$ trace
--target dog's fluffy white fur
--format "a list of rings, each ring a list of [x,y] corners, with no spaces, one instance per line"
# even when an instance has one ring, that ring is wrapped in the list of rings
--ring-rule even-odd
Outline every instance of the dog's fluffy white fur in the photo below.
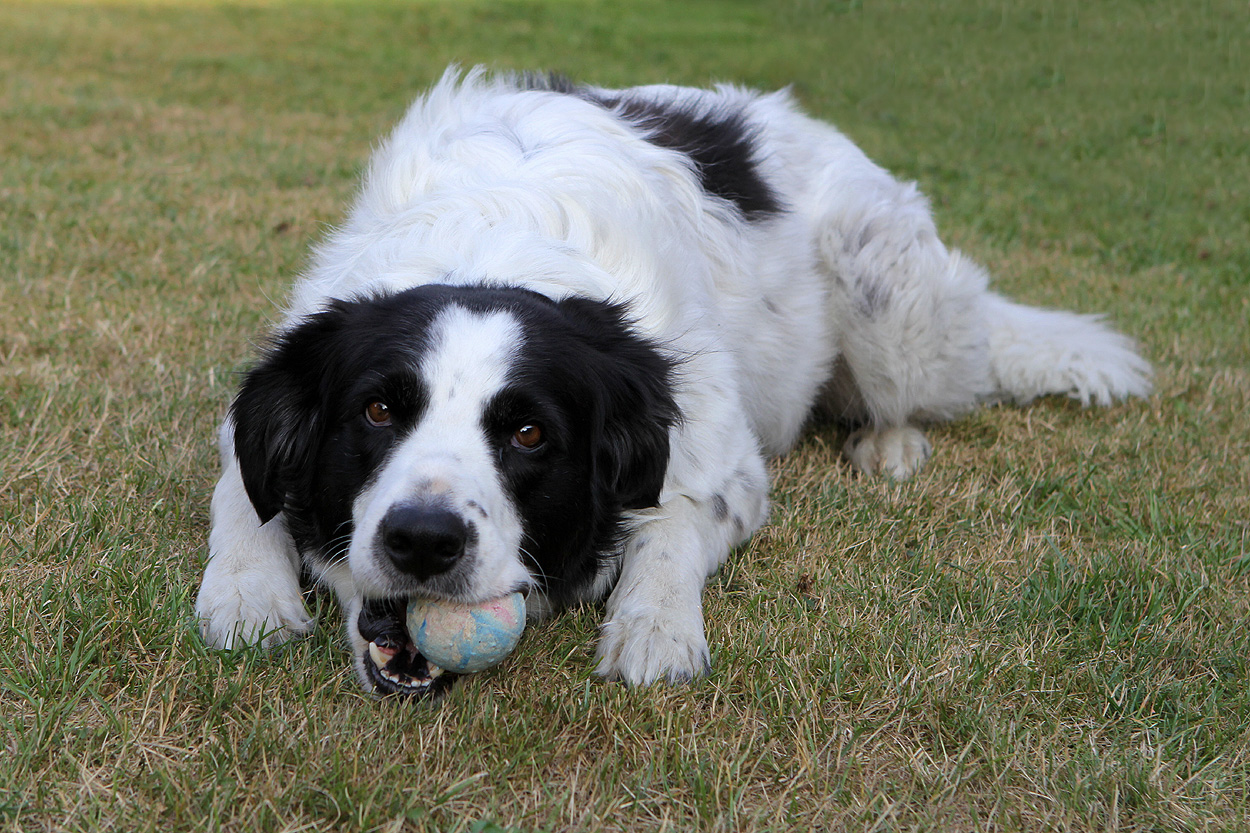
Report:
[[[628,512],[628,533],[582,597],[608,597],[597,656],[599,674],[635,683],[692,678],[709,664],[700,603],[705,580],[767,517],[766,459],[791,449],[814,408],[858,425],[845,447],[851,463],[865,473],[904,478],[917,472],[931,452],[918,424],[958,416],[981,403],[1062,394],[1096,405],[1149,391],[1150,369],[1129,340],[1091,316],[1023,307],[990,292],[983,268],[941,243],[924,196],[876,165],[839,131],[800,112],[787,92],[763,94],[725,85],[709,91],[662,85],[613,91],[453,70],[415,104],[374,156],[350,217],[316,249],[310,266],[295,286],[278,333],[289,332],[336,300],[380,295],[427,284],[522,287],[556,300],[578,297],[624,305],[637,333],[673,359],[672,394],[680,414],[670,431],[670,455],[657,506]],[[196,607],[206,640],[221,647],[241,641],[274,644],[311,627],[299,590],[300,558],[282,513],[263,525],[243,483],[231,419],[222,429],[223,474],[213,498],[210,555]],[[672,112],[696,124],[729,127],[765,199],[748,206],[746,193],[709,186],[709,163],[694,146],[657,138]],[[352,622],[378,583],[344,560],[310,565],[342,598],[356,655],[365,644]],[[518,555],[506,583],[525,582]],[[531,610],[545,609],[540,591],[531,597]],[[484,581],[477,596],[504,589]]]

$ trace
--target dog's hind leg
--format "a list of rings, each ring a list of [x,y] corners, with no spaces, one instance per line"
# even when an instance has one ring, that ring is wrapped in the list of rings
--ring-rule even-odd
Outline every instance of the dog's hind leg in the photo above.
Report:
[[[1025,402],[1047,394],[1067,394],[1090,405],[1149,392],[1150,366],[1138,356],[1130,340],[1103,325],[1097,316],[1036,309],[1008,301],[988,291],[985,270],[940,242],[926,203],[913,185],[901,184],[865,160],[829,191],[829,211],[820,227],[819,252],[830,275],[832,306],[841,355],[822,408],[865,424],[846,442],[846,455],[859,470],[904,478],[921,468],[931,449],[915,423],[952,418],[982,402],[1003,399]]]
[[[839,358],[821,408],[864,425],[848,439],[845,451],[854,466],[867,473],[881,473],[902,479],[915,473],[927,459],[932,449],[915,422],[952,417],[968,410],[994,390],[988,351],[990,335],[986,317],[986,275],[977,265],[946,248],[939,239],[925,200],[912,185],[899,183],[864,158],[848,173],[843,169],[825,189],[825,213],[818,226],[818,249],[823,267],[828,271]]]

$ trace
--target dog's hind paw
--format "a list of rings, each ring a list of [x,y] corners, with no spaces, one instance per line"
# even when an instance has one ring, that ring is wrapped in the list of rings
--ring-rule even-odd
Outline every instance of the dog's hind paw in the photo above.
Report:
[[[918,428],[906,425],[882,428],[863,428],[853,433],[848,439],[844,447],[844,453],[855,468],[867,475],[884,474],[896,480],[907,479],[920,470],[931,455],[932,445]]]

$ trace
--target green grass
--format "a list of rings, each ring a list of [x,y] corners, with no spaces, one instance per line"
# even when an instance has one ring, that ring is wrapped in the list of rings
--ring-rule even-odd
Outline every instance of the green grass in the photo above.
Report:
[[[1242,830],[1250,828],[1250,300],[1249,24],[1243,3],[1063,0],[570,2],[18,2],[0,4],[0,830],[926,830]],[[367,699],[355,688],[331,600],[314,597],[326,626],[275,653],[206,651],[190,625],[216,465],[212,435],[233,383],[314,239],[338,220],[373,141],[448,61],[555,69],[601,84],[730,80],[767,88],[791,83],[808,109],[839,124],[878,160],[929,193],[945,236],[990,267],[1003,291],[1028,302],[1109,313],[1158,366],[1151,399],[1088,412],[1065,400],[988,410],[930,432],[938,451],[921,477],[900,487],[851,476],[835,428],[816,429],[775,470],[773,523],[736,554],[705,594],[715,672],[689,688],[625,689],[590,674],[598,611],[578,610],[531,630],[512,661],[459,687],[440,708]]]

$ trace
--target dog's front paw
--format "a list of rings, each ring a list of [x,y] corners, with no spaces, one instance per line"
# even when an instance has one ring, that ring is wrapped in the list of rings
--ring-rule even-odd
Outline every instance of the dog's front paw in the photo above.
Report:
[[[313,627],[314,621],[307,612],[297,583],[291,583],[286,577],[260,574],[225,575],[210,562],[196,601],[196,614],[204,640],[213,647],[228,649],[240,645],[253,644],[268,648],[305,634]]]
[[[597,652],[597,673],[609,679],[619,679],[631,685],[645,685],[660,681],[686,683],[710,669],[710,657],[701,616],[653,610],[640,610],[632,612],[619,612],[603,624]]]

